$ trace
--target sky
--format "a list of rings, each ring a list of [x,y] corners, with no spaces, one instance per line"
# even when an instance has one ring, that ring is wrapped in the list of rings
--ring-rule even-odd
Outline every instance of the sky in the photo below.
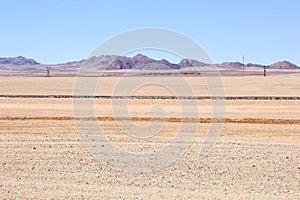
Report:
[[[101,43],[115,35],[129,30],[146,27],[156,27],[174,30],[191,38],[203,48],[215,63],[230,61],[241,61],[244,54],[245,63],[269,64],[283,60],[288,60],[300,66],[300,0],[248,0],[238,1],[228,0],[224,1],[212,0],[208,1],[194,0],[175,0],[171,1],[163,0],[88,0],[84,1],[64,0],[25,0],[0,0],[0,57],[13,57],[21,55],[45,64],[53,64],[84,59]],[[164,58],[169,56],[158,52],[146,52],[145,54],[154,58]],[[169,57],[170,61],[177,62],[176,58]]]

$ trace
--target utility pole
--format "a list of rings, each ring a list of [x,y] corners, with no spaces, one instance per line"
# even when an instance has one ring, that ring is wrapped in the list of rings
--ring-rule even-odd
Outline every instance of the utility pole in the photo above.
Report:
[[[243,62],[243,74],[244,76],[245,69],[244,58],[244,54],[242,58]]]
[[[46,67],[46,77],[50,77],[50,73],[51,67]]]

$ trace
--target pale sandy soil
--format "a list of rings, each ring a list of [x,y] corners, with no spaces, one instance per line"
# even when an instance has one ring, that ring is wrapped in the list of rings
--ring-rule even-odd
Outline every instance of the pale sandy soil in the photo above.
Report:
[[[260,76],[226,76],[221,78],[224,86],[225,94],[228,96],[278,96],[300,96],[300,82],[299,80],[300,74],[272,75],[266,77]],[[136,94],[145,95],[162,95],[161,89],[163,89],[163,94],[168,95],[170,94],[165,87],[160,87],[159,83],[164,82],[168,82],[170,86],[173,90],[180,91],[177,95],[186,94],[181,89],[186,86],[190,86],[194,91],[194,95],[209,95],[205,79],[198,77],[186,77],[186,79],[182,79],[177,77],[168,77],[128,77],[127,78],[117,77],[88,78],[86,79],[99,80],[99,83],[95,95],[111,95],[117,93],[116,88],[120,88],[123,89],[135,83],[152,83],[151,85],[145,86],[136,91]],[[14,95],[19,94],[39,94],[70,95],[74,94],[74,90],[76,78],[72,77],[52,77],[48,78],[42,77],[0,77],[0,94],[10,94]],[[211,78],[209,79],[213,80],[216,78]]]
[[[193,116],[199,112],[199,126],[192,144],[186,153],[169,166],[160,171],[149,173],[129,173],[113,169],[98,160],[88,152],[77,131],[72,110],[72,99],[0,98],[0,199],[146,199],[288,199],[300,199],[300,100],[281,101],[267,100],[261,101],[231,100],[226,102],[226,122],[223,127],[221,135],[211,153],[203,159],[198,158],[199,149],[210,124],[212,104],[209,100],[198,101],[198,111],[190,105],[188,100],[184,101],[187,105],[186,116]],[[95,102],[95,112],[100,124],[100,128],[113,144],[129,151],[141,153],[148,153],[168,145],[177,132],[180,125],[181,112],[179,100],[130,100],[127,105],[125,100],[117,101],[98,99]],[[223,77],[227,96],[261,96],[265,95],[282,96],[300,96],[300,84],[298,75],[283,75],[285,76],[256,77]],[[29,78],[1,77],[0,86],[0,94],[72,94],[74,78]],[[160,105],[166,113],[164,118],[156,109],[151,113],[158,123],[164,124],[163,128],[153,137],[146,139],[135,138],[118,127],[113,117],[123,120],[127,115],[122,112],[112,112],[113,108],[119,109],[123,106],[128,106],[129,117],[133,117],[133,124],[138,127],[144,127],[150,124],[150,112],[152,105]],[[108,95],[113,93],[112,89],[119,78],[104,78],[102,85],[98,87],[98,94]],[[159,92],[155,91],[158,87],[153,85],[136,92],[142,95],[169,95],[168,91],[161,88]],[[194,77],[189,77],[188,81],[199,95],[205,94],[205,84]],[[175,78],[169,78],[174,87],[181,88]],[[130,124],[124,123],[133,132],[138,131]],[[188,117],[186,123],[191,123],[192,117]],[[186,134],[191,132],[188,128]]]

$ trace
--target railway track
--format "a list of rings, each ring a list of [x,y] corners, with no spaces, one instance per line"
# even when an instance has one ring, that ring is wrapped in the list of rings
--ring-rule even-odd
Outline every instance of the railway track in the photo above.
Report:
[[[171,99],[188,100],[241,100],[300,100],[300,96],[110,96],[98,95],[94,96],[90,95],[5,95],[1,94],[0,98],[32,98],[36,99],[45,98],[54,98],[83,99],[91,98],[100,99],[158,99],[167,100]]]

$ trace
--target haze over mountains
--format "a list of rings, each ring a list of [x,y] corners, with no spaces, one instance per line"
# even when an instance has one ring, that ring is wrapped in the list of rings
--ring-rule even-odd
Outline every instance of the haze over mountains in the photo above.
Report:
[[[213,65],[190,59],[184,59],[177,63],[171,63],[165,59],[159,60],[155,60],[144,55],[139,54],[131,58],[123,56],[109,55],[104,55],[97,57],[91,57],[87,59],[60,64],[50,65],[38,63],[37,61],[20,56],[13,58],[0,58],[0,74],[29,74],[36,75],[45,73],[45,67],[50,66],[52,71],[58,74],[64,75],[65,74],[76,74],[82,65],[96,75],[97,71],[101,71],[105,70],[109,71],[136,70],[173,70],[182,71],[208,68],[214,66],[221,70],[230,71],[242,70],[243,68],[248,69],[259,69],[265,67],[262,65],[249,63],[244,66],[239,62],[226,62],[219,64],[213,64]],[[269,69],[287,70],[291,69],[292,70],[300,69],[297,65],[287,61],[282,61],[266,66]]]

